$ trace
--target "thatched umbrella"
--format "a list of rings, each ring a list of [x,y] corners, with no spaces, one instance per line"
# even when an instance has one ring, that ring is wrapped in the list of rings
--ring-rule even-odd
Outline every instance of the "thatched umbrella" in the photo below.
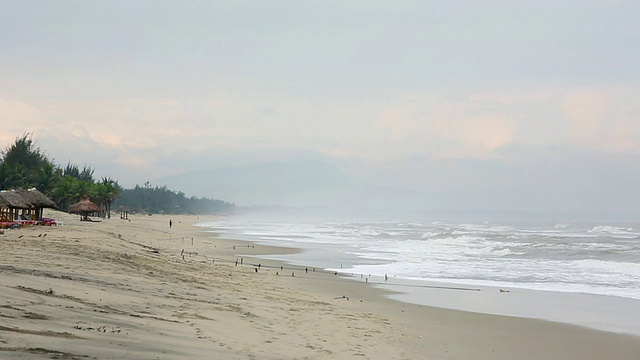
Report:
[[[97,205],[89,200],[87,196],[83,200],[70,206],[70,213],[75,214],[79,214],[82,216],[81,220],[88,221],[88,217],[90,213],[96,213],[101,211],[101,208]]]
[[[0,191],[0,208],[5,208],[9,210],[8,213],[9,216],[7,220],[12,221],[17,217],[17,209],[29,209],[33,206],[29,203],[21,196],[15,191]]]
[[[120,212],[120,218],[123,219],[128,219],[128,213],[132,211],[133,210],[129,207],[125,205],[121,205],[115,210],[118,212]]]

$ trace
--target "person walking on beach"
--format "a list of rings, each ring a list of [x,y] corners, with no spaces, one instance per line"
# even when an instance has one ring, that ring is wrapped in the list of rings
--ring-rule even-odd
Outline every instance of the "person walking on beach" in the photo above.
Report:
[[[171,229],[172,225],[172,221],[170,218],[169,222],[169,226]]]

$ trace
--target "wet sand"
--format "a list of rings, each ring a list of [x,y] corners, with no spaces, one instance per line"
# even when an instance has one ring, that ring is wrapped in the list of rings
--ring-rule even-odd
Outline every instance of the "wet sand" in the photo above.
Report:
[[[2,257],[0,266],[0,359],[210,359],[337,359],[354,358],[377,359],[637,359],[640,354],[640,337],[597,331],[579,327],[531,319],[480,314],[403,303],[387,298],[382,290],[326,272],[254,258],[263,255],[296,250],[222,239],[193,226],[197,217],[132,215],[129,221],[113,218],[98,222],[80,222],[75,216],[50,211],[49,215],[65,224],[56,228],[36,227],[6,231],[0,238]],[[170,218],[174,221],[171,230],[168,225]]]

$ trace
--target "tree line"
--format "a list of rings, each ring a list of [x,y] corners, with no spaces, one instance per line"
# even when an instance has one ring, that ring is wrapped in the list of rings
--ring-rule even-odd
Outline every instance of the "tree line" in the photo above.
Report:
[[[137,185],[131,189],[123,189],[120,197],[115,201],[114,206],[118,207],[123,206],[131,209],[135,209],[151,213],[169,213],[200,214],[228,213],[234,210],[235,205],[221,200],[212,199],[208,198],[188,197],[182,192],[169,190],[166,186],[152,186],[148,181],[142,186]]]
[[[119,196],[121,189],[118,182],[106,176],[96,181],[93,175],[95,170],[86,164],[81,168],[77,165],[69,163],[63,167],[54,163],[35,143],[29,133],[17,139],[3,151],[0,160],[0,189],[24,189],[35,188],[51,198],[61,211],[68,211],[70,205],[79,201],[86,197],[100,206],[104,214],[108,216],[112,202]]]
[[[69,211],[69,206],[87,197],[101,207],[104,216],[110,217],[112,205],[117,201],[116,206],[126,206],[132,211],[159,213],[189,213],[196,214],[229,212],[233,210],[234,205],[223,201],[205,198],[192,197],[188,198],[181,192],[172,191],[164,187],[151,187],[148,182],[143,187],[137,186],[132,189],[123,189],[117,181],[109,177],[103,177],[97,181],[94,177],[94,169],[86,164],[82,167],[69,163],[64,167],[56,164],[36,144],[32,138],[32,134],[28,133],[19,138],[0,153],[0,190],[36,188],[52,199],[61,211]]]

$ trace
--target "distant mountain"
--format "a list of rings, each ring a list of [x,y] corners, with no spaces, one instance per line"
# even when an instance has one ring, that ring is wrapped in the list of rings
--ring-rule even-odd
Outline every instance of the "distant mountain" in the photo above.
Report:
[[[233,202],[240,206],[265,206],[310,207],[353,209],[377,209],[410,207],[415,208],[424,205],[423,196],[407,192],[372,185],[364,180],[347,174],[333,165],[322,161],[297,161],[293,162],[268,163],[233,167],[223,167],[193,171],[178,175],[156,179],[156,184],[183,191],[187,195],[204,196]]]

